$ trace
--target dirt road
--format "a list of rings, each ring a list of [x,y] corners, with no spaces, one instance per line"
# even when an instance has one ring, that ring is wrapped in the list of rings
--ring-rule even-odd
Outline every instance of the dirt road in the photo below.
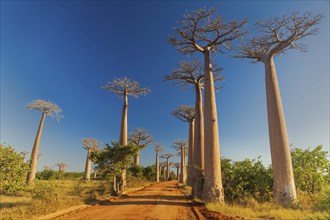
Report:
[[[142,190],[130,193],[123,198],[110,202],[103,202],[99,205],[93,206],[73,214],[61,217],[55,219],[68,219],[72,220],[76,219],[97,220],[134,219],[181,219],[183,220],[196,219],[191,207],[191,202],[187,200],[184,194],[177,189],[176,181],[170,181],[168,182],[161,182],[148,187]]]

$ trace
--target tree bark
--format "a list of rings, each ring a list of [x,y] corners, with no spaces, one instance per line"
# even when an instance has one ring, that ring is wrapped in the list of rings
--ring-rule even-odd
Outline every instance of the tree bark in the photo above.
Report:
[[[157,150],[156,153],[156,182],[159,182],[159,160],[158,156],[159,152]]]
[[[216,203],[224,203],[224,193],[222,183],[221,175],[220,152],[220,148],[218,128],[217,110],[215,93],[213,76],[212,69],[212,65],[210,59],[210,53],[206,50],[204,53],[205,60],[204,65],[205,76],[204,83],[204,118],[205,122],[204,127],[205,140],[204,138],[205,155],[204,159],[205,163],[204,177],[203,198],[205,202]]]
[[[184,158],[185,154],[184,156],[184,147],[181,147],[181,163],[180,178],[180,182],[183,183],[184,183],[185,176],[184,169],[184,162],[185,164]]]
[[[196,98],[195,105],[195,119],[194,142],[194,152],[193,165],[192,180],[193,178],[192,193],[193,197],[202,198],[202,181],[201,181],[204,168],[204,129],[203,131],[204,123],[203,115],[202,94],[202,90],[200,84],[196,84],[195,87]]]
[[[265,63],[265,74],[267,105],[268,117],[269,137],[270,143],[273,174],[273,191],[274,201],[279,204],[285,206],[290,204],[297,199],[291,157],[284,115],[276,71],[274,62],[272,57],[267,61]]]
[[[137,155],[134,155],[134,163],[135,165],[139,165],[140,153],[138,150]]]
[[[193,169],[192,164],[193,166],[194,148],[194,123],[195,125],[194,118],[193,120],[189,122],[189,135],[188,152],[188,160],[187,177],[187,181],[188,185],[192,186],[193,182],[192,175]]]
[[[181,175],[180,171],[180,167],[177,167],[177,180],[180,180],[181,181],[180,175]]]
[[[30,167],[30,171],[28,172],[27,179],[27,184],[32,184],[35,178],[36,174],[37,163],[38,157],[38,153],[40,140],[42,133],[44,122],[46,117],[46,113],[42,113],[42,115],[37,133],[32,151],[31,156]]]
[[[166,175],[166,179],[168,182],[170,175],[170,169],[169,162],[169,158],[167,158],[167,162]]]
[[[124,95],[124,101],[122,111],[121,127],[120,134],[120,145],[124,146],[127,145],[127,131],[128,105],[128,97],[126,93]],[[126,179],[126,170],[123,170],[120,176],[120,183],[119,190],[122,191],[126,189],[127,188]]]
[[[87,149],[87,153],[86,162],[85,169],[84,180],[90,180],[90,173],[91,163],[90,156],[91,150],[89,149]]]

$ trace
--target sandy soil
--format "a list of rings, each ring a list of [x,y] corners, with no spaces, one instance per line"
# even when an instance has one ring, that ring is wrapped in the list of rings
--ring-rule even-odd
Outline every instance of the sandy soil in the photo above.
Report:
[[[69,219],[71,220],[84,219],[102,220],[109,219],[113,220],[118,219],[168,219],[180,219],[184,220],[197,219],[192,210],[192,205],[191,201],[187,200],[184,194],[178,190],[176,181],[171,181],[167,182],[161,182],[138,191],[127,194],[121,199],[113,201],[105,201],[95,206],[90,207],[80,211],[56,218],[57,219]]]

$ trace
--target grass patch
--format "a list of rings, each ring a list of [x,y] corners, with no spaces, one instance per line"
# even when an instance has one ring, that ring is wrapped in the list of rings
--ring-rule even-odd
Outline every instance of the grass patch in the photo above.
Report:
[[[244,219],[330,219],[330,213],[326,212],[313,211],[310,209],[293,209],[285,208],[275,205],[271,203],[264,203],[260,204],[254,200],[250,199],[248,202],[246,207],[235,205],[229,205],[223,204],[225,205],[213,204],[206,204],[207,210],[218,212],[228,216],[241,218],[244,217]]]

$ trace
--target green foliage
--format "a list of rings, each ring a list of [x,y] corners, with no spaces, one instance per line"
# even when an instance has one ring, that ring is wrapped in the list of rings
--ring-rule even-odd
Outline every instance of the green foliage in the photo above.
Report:
[[[47,202],[53,202],[57,201],[58,193],[58,186],[54,183],[56,182],[48,181],[36,181],[33,188],[31,193],[33,199],[43,200]]]
[[[4,146],[0,143],[0,192],[8,194],[13,194],[22,190],[25,188],[25,184],[26,178],[29,168],[29,164],[24,161],[24,157],[15,151],[15,149],[10,146]]]
[[[108,175],[116,175],[121,174],[122,170],[126,170],[132,163],[132,157],[138,152],[138,148],[137,148],[133,145],[130,144],[125,146],[120,145],[118,142],[112,142],[111,145],[107,144],[106,143],[106,148],[101,150],[97,151],[91,153],[91,158],[96,165],[96,168],[103,177],[107,176]]]
[[[321,192],[316,200],[314,205],[314,209],[318,211],[325,211],[329,213],[330,213],[330,186],[327,187],[327,188],[322,191]]]
[[[291,153],[292,158],[294,175],[295,179],[296,187],[302,191],[307,192],[312,198],[315,193],[320,191],[326,184],[330,184],[329,180],[329,176],[330,162],[327,158],[328,151],[322,151],[322,145],[318,145],[314,150],[307,149],[303,150],[300,148],[295,148]]]
[[[129,174],[130,174],[135,177],[142,178],[144,177],[143,172],[144,172],[144,168],[141,166],[134,164],[132,164],[128,169]]]
[[[148,166],[144,168],[143,175],[148,181],[155,181],[156,177],[156,165],[150,165],[152,166]]]
[[[240,161],[234,162],[228,159],[221,159],[222,178],[226,201],[230,203],[236,203],[243,204],[247,202],[249,198],[254,197],[257,201],[262,202],[271,200],[272,190],[272,173],[271,168],[265,168],[262,163],[259,156],[258,159],[251,160],[247,159]]]
[[[53,170],[54,169],[47,167],[43,167],[45,168],[41,171],[36,173],[36,178],[40,180],[52,180],[56,179],[57,175],[57,172]]]

